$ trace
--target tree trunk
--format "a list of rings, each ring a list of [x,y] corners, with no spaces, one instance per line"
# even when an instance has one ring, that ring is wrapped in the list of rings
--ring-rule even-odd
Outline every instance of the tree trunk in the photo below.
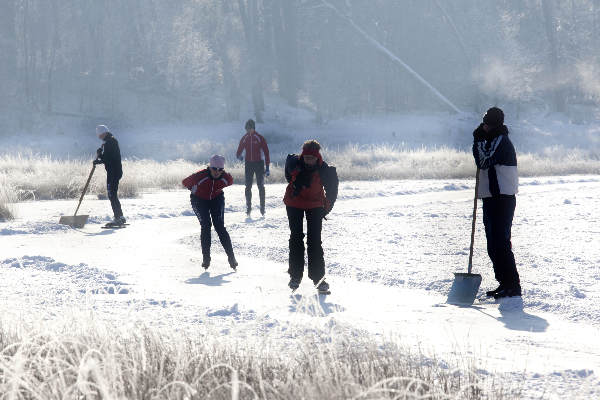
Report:
[[[553,111],[561,112],[565,112],[565,104],[564,93],[560,82],[559,69],[558,46],[556,34],[556,25],[553,8],[553,0],[542,0],[542,4],[544,19],[546,33],[550,48],[549,56],[551,77],[556,86],[552,89],[553,105]]]
[[[258,9],[257,0],[247,0],[247,4],[242,0],[238,0],[239,11],[243,24],[250,67],[251,94],[256,122],[262,123],[262,111],[264,111],[264,102],[261,71],[259,47],[258,38],[259,34],[258,29]]]
[[[273,38],[276,53],[275,58],[277,65],[279,89],[282,96],[292,106],[297,106],[297,96],[299,88],[299,71],[298,54],[297,31],[297,6],[294,0],[287,1],[275,1],[271,3],[272,14]]]
[[[1,95],[0,104],[10,101],[10,97],[16,92],[16,88],[14,84],[17,70],[17,51],[16,42],[17,38],[16,33],[15,20],[16,16],[15,11],[15,4],[14,0],[5,0],[0,3],[0,54],[2,54],[2,63],[0,63],[0,79],[3,83],[3,87],[6,88],[3,97]]]
[[[47,75],[47,112],[51,112],[53,107],[52,97],[53,99],[53,74],[56,62],[56,52],[60,44],[59,37],[59,22],[58,5],[56,0],[52,0],[51,12],[52,18],[49,25],[53,26],[53,38],[50,44],[48,64]]]

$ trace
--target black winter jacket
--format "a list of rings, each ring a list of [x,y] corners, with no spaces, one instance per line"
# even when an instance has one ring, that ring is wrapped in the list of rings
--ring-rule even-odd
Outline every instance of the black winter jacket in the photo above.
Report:
[[[120,179],[123,173],[122,170],[121,156],[118,142],[110,132],[104,139],[104,143],[99,150],[98,155],[99,164],[100,163],[104,164],[107,174],[107,179]]]

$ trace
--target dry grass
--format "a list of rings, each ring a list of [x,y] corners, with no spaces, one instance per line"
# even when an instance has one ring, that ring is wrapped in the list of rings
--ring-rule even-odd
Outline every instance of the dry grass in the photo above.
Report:
[[[349,145],[337,150],[327,149],[323,151],[325,159],[336,167],[341,180],[424,179],[442,179],[473,178],[475,169],[471,153],[448,148],[412,150],[386,145]],[[23,155],[11,156],[0,156],[0,174],[5,184],[16,192],[18,199],[56,199],[75,198],[80,195],[91,168],[91,162],[76,160],[56,160],[47,156]],[[136,197],[141,190],[160,189],[166,190],[181,188],[181,180],[206,165],[183,160],[160,162],[149,160],[135,160],[123,162],[124,175],[119,188],[120,197]],[[583,150],[566,150],[556,148],[543,155],[519,154],[519,176],[537,176],[583,174],[600,174],[600,156]],[[91,181],[88,193],[106,196],[105,173],[101,165]],[[227,162],[227,171],[233,175],[236,183],[244,183],[244,164],[236,160]],[[273,164],[267,182],[280,183],[285,181],[283,165]]]
[[[206,332],[197,327],[194,333],[175,331],[164,332],[141,325],[127,330],[92,320],[83,323],[80,319],[60,324],[47,322],[48,327],[40,331],[28,326],[8,327],[4,324],[0,328],[0,393],[12,399],[301,399],[508,399],[517,397],[499,388],[493,388],[480,377],[468,370],[449,369],[434,361],[411,355],[394,344],[379,345],[356,333],[336,334],[310,329],[301,332],[301,337],[289,346],[271,342],[267,337],[257,341],[233,340],[216,332]]]
[[[15,189],[7,180],[5,176],[0,175],[0,221],[2,222],[7,221],[13,219],[15,215],[15,211],[14,204],[18,201],[18,197]]]

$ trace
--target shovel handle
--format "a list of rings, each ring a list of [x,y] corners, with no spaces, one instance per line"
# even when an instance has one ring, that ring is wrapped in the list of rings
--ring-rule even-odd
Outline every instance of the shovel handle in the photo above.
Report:
[[[95,170],[96,166],[94,163],[93,166],[88,178],[84,187],[81,195],[79,201],[78,205],[75,211],[74,216],[76,216],[79,209],[84,196],[88,188],[90,181]]]
[[[476,223],[477,203],[477,197],[479,186],[479,179],[480,169],[478,166],[476,174],[475,192],[474,199],[474,206],[472,220],[472,230],[471,235],[470,250],[468,268],[468,273],[471,274],[472,268],[472,262],[474,246],[475,228]]]

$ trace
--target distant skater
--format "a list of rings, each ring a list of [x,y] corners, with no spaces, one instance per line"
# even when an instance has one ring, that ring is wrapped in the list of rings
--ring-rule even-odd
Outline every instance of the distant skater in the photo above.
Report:
[[[504,124],[504,114],[502,110],[496,107],[491,107],[485,114],[482,122],[474,132],[473,154],[479,171],[479,188],[477,196],[483,200],[483,220],[487,242],[487,251],[493,265],[495,276],[500,285],[495,289],[487,292],[488,297],[501,298],[506,297],[521,296],[520,278],[517,270],[511,242],[511,230],[516,204],[516,194],[518,190],[518,177],[516,151],[508,135],[508,129]]]
[[[332,209],[337,197],[339,181],[335,167],[329,166],[324,162],[320,153],[320,145],[315,139],[304,142],[301,155],[289,154],[285,166],[285,176],[289,183],[286,190],[284,199],[290,228],[289,251],[289,270],[290,280],[288,285],[293,291],[298,288],[302,279],[304,270],[304,241],[303,222],[306,215],[307,230],[308,276],[317,287],[319,293],[329,294],[329,285],[323,278],[325,274],[325,265],[321,237],[323,219]]]
[[[122,211],[121,204],[118,198],[118,192],[119,182],[123,175],[121,157],[119,146],[118,142],[105,125],[98,125],[96,128],[96,133],[100,139],[104,142],[101,147],[97,150],[97,157],[93,162],[95,165],[104,164],[107,175],[107,195],[113,211],[113,221],[107,224],[109,226],[123,226],[126,222]]]
[[[259,193],[261,215],[265,216],[265,194],[264,177],[270,175],[269,167],[270,163],[269,149],[265,138],[255,130],[255,122],[250,118],[245,125],[246,133],[241,139],[235,156],[240,160],[244,159],[242,154],[245,150],[245,184],[246,212],[249,217],[251,213],[252,203],[252,186],[255,174]],[[262,159],[261,150],[264,155],[264,160]]]
[[[191,191],[190,199],[193,210],[199,220],[201,228],[201,243],[203,259],[202,266],[205,270],[210,266],[211,258],[210,252],[211,244],[211,224],[215,229],[227,256],[230,267],[235,270],[238,265],[234,255],[231,239],[225,227],[224,222],[225,199],[223,191],[224,188],[233,184],[233,177],[224,170],[225,158],[220,155],[213,155],[210,159],[208,167],[193,174],[182,181],[182,184]]]

